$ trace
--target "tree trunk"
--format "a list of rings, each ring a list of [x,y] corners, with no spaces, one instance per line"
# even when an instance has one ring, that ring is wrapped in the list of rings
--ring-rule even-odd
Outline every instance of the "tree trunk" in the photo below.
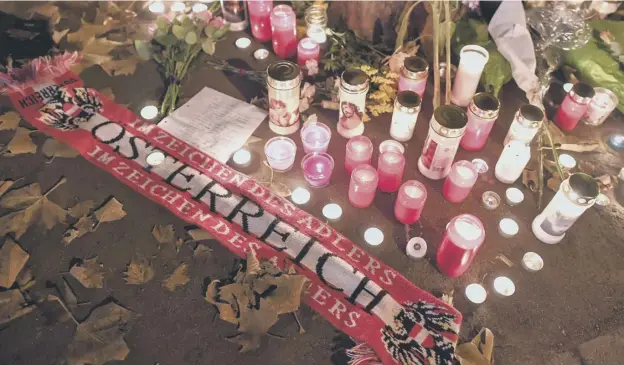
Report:
[[[396,27],[401,13],[405,5],[406,1],[334,1],[329,3],[328,13],[330,25],[333,28],[342,25],[353,31],[359,37],[375,43],[383,43],[389,46],[393,47],[396,36]]]

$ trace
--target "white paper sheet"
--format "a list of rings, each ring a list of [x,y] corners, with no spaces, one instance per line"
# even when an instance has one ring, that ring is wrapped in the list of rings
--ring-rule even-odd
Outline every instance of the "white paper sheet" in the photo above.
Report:
[[[159,123],[159,127],[165,130],[218,160],[225,163],[235,151],[241,148],[246,141],[267,116],[267,112],[255,106],[239,100],[210,88],[205,87],[188,101]]]

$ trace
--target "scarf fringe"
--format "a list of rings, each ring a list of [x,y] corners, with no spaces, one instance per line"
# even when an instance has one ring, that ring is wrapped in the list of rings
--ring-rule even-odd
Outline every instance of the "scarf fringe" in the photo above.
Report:
[[[376,354],[372,347],[365,343],[361,343],[345,351],[350,360],[347,365],[383,365],[383,364]]]
[[[23,66],[15,68],[9,65],[6,73],[0,72],[0,94],[16,93],[20,93],[24,90],[63,75],[72,69],[70,68],[79,61],[81,57],[77,52],[64,52],[55,56],[43,56],[32,60]]]

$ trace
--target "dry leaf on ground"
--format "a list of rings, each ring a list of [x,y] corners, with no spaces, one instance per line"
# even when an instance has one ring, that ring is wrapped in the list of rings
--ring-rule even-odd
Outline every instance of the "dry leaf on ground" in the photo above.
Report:
[[[26,302],[21,292],[17,289],[1,292],[0,293],[0,326],[33,311],[37,307],[33,305],[26,307]]]
[[[32,142],[30,135],[33,131],[29,130],[25,128],[18,127],[13,137],[6,147],[8,152],[12,155],[24,154],[29,153],[31,154],[36,152],[38,146]]]
[[[25,265],[30,256],[27,252],[22,249],[11,237],[7,236],[5,239],[4,243],[0,249],[0,287],[8,288],[12,286],[21,270]]]
[[[55,43],[58,44],[60,43],[62,39],[66,36],[69,31],[69,29],[63,29],[65,30],[58,31],[54,30],[53,33],[52,37]]]
[[[73,158],[79,156],[80,153],[68,145],[57,140],[52,138],[48,138],[44,143],[42,147],[42,153],[47,157]]]
[[[166,289],[170,291],[174,291],[177,287],[186,285],[190,280],[188,276],[188,264],[183,263],[177,267],[171,275],[167,277],[163,283],[163,285]]]
[[[65,223],[67,211],[50,201],[46,196],[67,180],[63,178],[42,196],[39,184],[35,183],[19,189],[13,190],[5,194],[0,201],[0,206],[4,208],[15,209],[19,210],[0,217],[0,235],[4,235],[8,233],[14,233],[16,238],[20,238],[33,223],[37,222],[49,230],[59,223]]]
[[[97,223],[94,219],[92,215],[82,217],[63,233],[62,241],[65,245],[69,245],[74,239],[79,238],[86,234],[95,230]]]
[[[195,258],[202,259],[209,257],[212,253],[213,251],[214,250],[209,247],[203,244],[198,244],[194,251],[193,250],[193,255]]]
[[[131,75],[135,73],[138,62],[138,60],[133,58],[128,59],[118,60],[110,60],[106,62],[99,64],[102,69],[110,76],[118,76]]]
[[[102,288],[104,281],[104,276],[103,265],[97,262],[97,257],[86,260],[82,264],[77,264],[73,266],[70,270],[70,274],[76,278],[81,284],[87,288]]]
[[[533,192],[537,191],[539,184],[539,174],[537,170],[529,169],[524,168],[522,175],[522,183]]]
[[[77,298],[74,292],[69,284],[64,277],[62,280],[61,286],[58,290],[65,304],[69,309],[73,310],[77,308],[78,304]]]
[[[80,218],[80,217],[88,215],[88,214],[94,206],[94,201],[92,200],[86,200],[81,202],[80,202],[69,208],[68,209],[69,215],[75,218]]]
[[[113,197],[101,207],[94,212],[94,214],[98,222],[101,223],[109,222],[118,220],[126,216],[126,212],[123,209],[123,205]]]
[[[0,131],[5,130],[13,130],[17,128],[21,119],[21,116],[16,112],[12,111],[4,114],[0,115]]]
[[[138,285],[143,284],[151,280],[154,276],[154,271],[149,261],[142,257],[136,257],[138,258],[133,258],[129,265],[128,264],[127,270],[124,274],[126,283],[132,285]]]
[[[234,336],[225,339],[230,342],[240,345],[241,347],[239,351],[240,353],[244,353],[250,351],[255,350],[259,348],[261,343],[261,338],[259,335],[255,335],[246,333],[240,333]]]
[[[32,273],[32,269],[28,267],[27,267],[23,269],[22,269],[18,275],[16,279],[16,281],[21,290],[25,290],[25,288],[34,284],[34,278]]]
[[[205,230],[200,228],[196,228],[196,229],[187,230],[187,234],[191,236],[192,240],[196,241],[209,240],[215,239],[215,237]]]
[[[176,242],[175,235],[175,231],[172,224],[167,225],[155,225],[152,230],[152,234],[158,243],[163,244],[172,244]]]
[[[13,185],[16,182],[12,180],[6,180],[4,181],[0,181],[0,196],[4,195]]]
[[[113,360],[124,360],[129,352],[129,348],[122,337],[131,329],[131,323],[137,316],[135,313],[114,303],[110,303],[97,308],[90,314],[88,318],[77,326],[73,341],[68,347],[65,355],[68,365],[82,365],[86,364],[97,365],[101,365]]]

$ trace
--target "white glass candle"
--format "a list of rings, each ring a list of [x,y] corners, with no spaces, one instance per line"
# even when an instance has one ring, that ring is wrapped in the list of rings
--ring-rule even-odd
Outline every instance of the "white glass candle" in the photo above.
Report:
[[[544,112],[541,108],[529,104],[525,104],[518,110],[510,127],[507,136],[505,137],[504,144],[507,145],[512,140],[520,140],[525,142],[525,144],[530,144],[541,126],[545,117]]]
[[[460,52],[460,60],[458,70],[454,80],[451,98],[451,102],[456,105],[464,107],[468,106],[476,91],[484,68],[489,58],[489,54],[485,48],[475,45],[469,45],[462,48]]]
[[[369,244],[375,246],[379,245],[383,242],[384,238],[384,236],[383,232],[379,229],[375,227],[371,227],[366,230],[364,234],[365,241]]]
[[[501,154],[495,168],[495,176],[500,181],[507,184],[511,184],[519,178],[530,159],[530,147],[526,145],[523,141],[513,140],[506,145]]]
[[[421,99],[417,93],[409,90],[398,92],[395,102],[390,129],[390,134],[393,139],[403,142],[410,140],[413,134],[421,106]]]
[[[271,168],[281,172],[290,170],[294,164],[296,152],[296,144],[290,138],[284,137],[275,137],[266,142],[264,150],[267,160]]]
[[[482,285],[476,283],[472,283],[467,286],[465,290],[465,295],[467,299],[471,302],[476,304],[480,304],[484,302],[487,297],[487,293],[485,289]]]
[[[306,33],[307,37],[311,38],[317,43],[321,45],[327,41],[327,36],[326,32],[328,19],[325,7],[318,5],[312,5],[305,10]]]
[[[595,94],[582,120],[586,124],[592,126],[596,126],[600,125],[604,122],[617,106],[619,102],[618,98],[612,91],[605,88],[594,88]]]
[[[523,201],[524,197],[524,195],[520,189],[513,187],[506,189],[506,193],[505,195],[507,204],[510,206],[514,206],[519,204]]]
[[[512,280],[504,276],[500,276],[495,279],[493,283],[494,289],[497,293],[503,296],[512,296],[515,292],[515,285]]]

